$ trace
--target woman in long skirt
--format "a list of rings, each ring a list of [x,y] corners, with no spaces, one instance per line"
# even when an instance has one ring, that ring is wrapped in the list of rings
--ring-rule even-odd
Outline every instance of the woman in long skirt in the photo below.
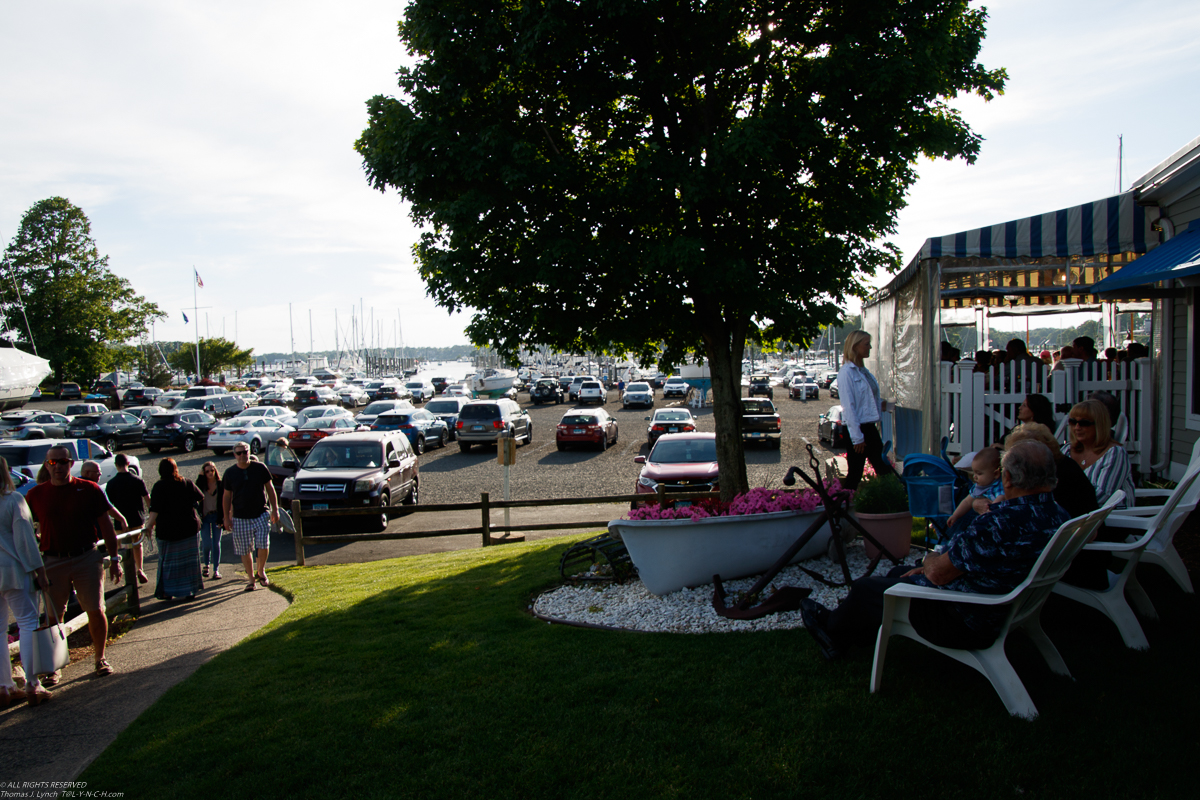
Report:
[[[144,530],[155,534],[159,547],[159,567],[155,596],[160,599],[180,598],[192,600],[203,587],[201,574],[199,537],[200,521],[195,509],[203,500],[203,494],[193,482],[179,474],[176,462],[168,457],[159,462],[160,479],[152,489],[149,514]]]

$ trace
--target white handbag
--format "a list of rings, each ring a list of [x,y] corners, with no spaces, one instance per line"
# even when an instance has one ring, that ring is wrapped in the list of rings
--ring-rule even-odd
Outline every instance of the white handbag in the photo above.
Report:
[[[58,618],[47,591],[44,587],[42,593],[43,604],[48,621],[47,625],[34,630],[29,641],[31,651],[28,655],[27,667],[35,674],[45,674],[54,672],[66,666],[69,662],[69,654],[66,629]]]

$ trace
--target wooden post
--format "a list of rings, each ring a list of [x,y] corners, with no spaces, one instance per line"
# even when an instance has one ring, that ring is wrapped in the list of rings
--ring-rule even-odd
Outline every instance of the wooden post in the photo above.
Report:
[[[301,514],[301,503],[295,498],[291,504],[291,510],[293,519],[295,551],[295,560],[297,566],[305,566],[305,557],[303,539],[303,524]]]
[[[127,600],[129,612],[135,618],[140,617],[140,596],[136,570],[131,549],[126,548],[121,551],[122,568],[125,575]]]
[[[486,547],[490,545],[490,518],[489,495],[486,491],[481,494],[481,508],[482,520],[481,524],[482,532],[482,546]]]

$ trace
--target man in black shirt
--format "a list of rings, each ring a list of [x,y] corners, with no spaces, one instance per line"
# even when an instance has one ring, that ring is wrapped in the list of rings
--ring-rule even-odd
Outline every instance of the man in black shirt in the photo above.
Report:
[[[144,514],[149,494],[144,482],[141,478],[128,472],[128,458],[124,453],[118,453],[113,460],[118,473],[109,481],[105,488],[110,501],[126,520],[126,530],[140,528],[144,521]],[[132,548],[132,553],[138,582],[144,584],[149,581],[143,569],[144,557],[143,544],[139,543]]]
[[[236,463],[225,472],[223,478],[223,509],[226,526],[232,533],[235,553],[241,557],[249,582],[245,590],[252,591],[256,588],[255,581],[266,587],[269,583],[265,570],[269,550],[269,534],[271,526],[278,524],[278,501],[269,470],[261,462],[251,461],[248,444],[238,444],[234,448]],[[251,554],[256,550],[257,564]]]

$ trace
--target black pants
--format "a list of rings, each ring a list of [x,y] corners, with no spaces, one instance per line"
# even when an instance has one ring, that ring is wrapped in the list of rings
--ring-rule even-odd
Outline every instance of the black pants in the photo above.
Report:
[[[842,648],[857,644],[873,644],[882,621],[884,591],[901,581],[901,576],[912,569],[913,565],[899,565],[891,570],[887,576],[874,576],[858,579],[852,584],[850,593],[830,614],[824,626],[831,638]],[[997,631],[981,632],[966,625],[955,603],[917,599],[911,602],[909,618],[913,626],[922,637],[939,646],[964,649],[984,649],[995,641]]]
[[[851,490],[856,489],[861,480],[865,462],[869,460],[877,474],[881,476],[895,472],[890,463],[882,457],[883,443],[876,423],[865,423],[859,426],[863,437],[864,453],[856,452],[852,443],[847,453],[847,476],[843,483],[844,487]]]

